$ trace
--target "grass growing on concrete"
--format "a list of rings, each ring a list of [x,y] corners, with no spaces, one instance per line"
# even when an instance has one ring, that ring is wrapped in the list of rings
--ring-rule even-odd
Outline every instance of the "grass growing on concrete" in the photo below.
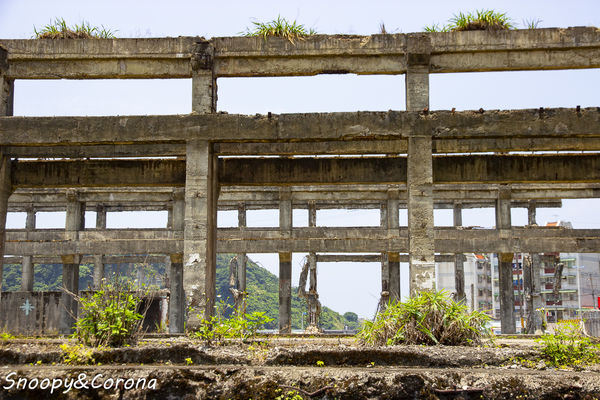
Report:
[[[69,26],[63,18],[55,18],[52,22],[42,27],[39,31],[34,27],[35,39],[78,39],[101,38],[115,38],[114,31],[103,26],[100,27],[92,26],[88,22],[84,21],[79,25]]]
[[[497,12],[493,10],[484,9],[466,13],[460,12],[449,19],[449,24],[442,26],[436,24],[423,28],[427,32],[439,32],[462,31],[487,30],[487,31],[506,30],[515,29],[515,26],[510,18],[504,13]]]
[[[543,359],[547,365],[557,367],[585,365],[600,362],[600,346],[592,343],[591,339],[584,335],[579,322],[560,322],[555,329],[554,334],[546,334],[536,341],[542,345],[541,353]]]
[[[395,345],[400,344],[447,345],[466,345],[479,344],[486,331],[485,327],[490,319],[486,314],[478,311],[469,312],[465,304],[451,299],[448,293],[443,291],[424,291],[404,302],[392,302],[388,304],[385,310],[379,313],[374,321],[366,321],[362,330],[356,335],[359,343],[367,345]]]
[[[245,32],[241,32],[244,36],[253,37],[262,37],[263,39],[267,39],[267,37],[281,37],[287,39],[292,42],[297,39],[303,40],[302,39],[308,36],[316,34],[315,30],[311,28],[307,29],[303,24],[298,24],[295,20],[291,22],[280,16],[276,19],[265,23],[263,22],[253,22],[254,26],[253,29],[247,28]]]

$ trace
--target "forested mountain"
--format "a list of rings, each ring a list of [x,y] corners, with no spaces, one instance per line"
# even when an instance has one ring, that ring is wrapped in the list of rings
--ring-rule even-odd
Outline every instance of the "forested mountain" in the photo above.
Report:
[[[265,328],[270,329],[278,329],[278,295],[279,285],[277,276],[248,259],[247,268],[247,283],[248,301],[247,312],[261,311],[274,320]],[[47,264],[45,265],[35,265],[34,274],[34,291],[51,291],[60,290],[62,283],[62,264]],[[146,279],[152,274],[152,281],[164,282],[165,270],[165,265],[124,264],[119,266],[109,265],[105,266],[107,276],[114,276],[115,272],[121,276],[129,276],[135,279],[139,274],[135,272],[141,269]],[[217,254],[217,301],[233,305],[233,299],[229,289],[229,263],[232,255],[226,254]],[[355,313],[348,312],[343,315],[323,306],[321,316],[321,328],[326,329],[343,329],[345,325],[352,329],[357,328],[359,323]],[[4,265],[2,291],[9,291],[20,290],[21,272],[21,266],[17,264]],[[292,329],[302,329],[302,319],[306,310],[306,301],[297,295],[297,287],[292,287]],[[83,290],[91,287],[93,276],[93,265],[81,264],[80,269],[79,289]]]

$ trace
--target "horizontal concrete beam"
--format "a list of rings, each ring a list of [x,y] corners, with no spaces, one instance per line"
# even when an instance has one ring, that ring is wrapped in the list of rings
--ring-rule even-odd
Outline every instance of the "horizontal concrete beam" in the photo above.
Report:
[[[285,39],[255,37],[227,37],[210,39],[215,49],[214,68],[217,77],[242,76],[291,76],[330,73],[383,74],[398,74],[406,72],[407,33],[365,36],[347,35],[317,35],[292,42]],[[9,78],[19,79],[170,78],[189,78],[191,74],[191,59],[196,42],[204,42],[204,38],[192,37],[177,38],[84,40],[0,40],[0,46],[8,50]],[[418,33],[431,41],[431,72],[459,72],[548,69],[594,68],[600,66],[599,48],[600,36],[596,28],[572,28],[564,29],[551,28],[545,29],[484,32]]]
[[[559,142],[567,138],[576,138],[585,144],[590,141],[590,146],[596,146],[600,133],[600,113],[598,108],[574,109],[488,111],[483,113],[470,111],[457,112],[439,111],[426,113],[393,111],[382,112],[326,113],[292,114],[254,116],[219,114],[152,116],[70,117],[0,117],[0,145],[13,147],[18,146],[45,147],[45,157],[54,157],[53,146],[110,145],[123,144],[122,155],[130,144],[151,144],[180,143],[192,139],[204,139],[217,142],[282,142],[305,141],[325,142],[332,141],[398,140],[413,135],[433,135],[435,146],[446,140],[452,142],[442,152],[449,152],[459,139],[474,139],[488,141],[502,138],[501,147],[519,138],[533,140],[543,139],[537,150],[555,150],[564,148]],[[132,148],[131,155],[139,155],[137,148]],[[516,149],[523,149],[526,143],[519,143]],[[309,152],[307,145],[303,145],[302,153]],[[467,145],[451,151],[466,150]],[[43,149],[38,149],[36,154],[43,155]],[[505,152],[511,151],[511,147],[501,149]],[[319,149],[320,143],[314,143],[315,149]]]
[[[293,185],[369,184],[404,184],[406,180],[406,158],[393,157],[329,158],[307,158],[231,158],[219,160],[219,184],[223,186],[256,185],[286,186]],[[433,179],[435,183],[485,183],[492,184],[528,182],[566,183],[579,182],[600,183],[600,154],[577,154],[572,155],[484,155],[436,156],[433,160]],[[185,160],[127,160],[110,160],[30,161],[13,161],[12,172],[12,183],[15,188],[77,187],[183,186],[185,182]]]
[[[248,228],[244,229],[222,228],[218,230],[217,251],[221,253],[315,252],[319,253],[336,252],[348,253],[355,252],[382,252],[391,251],[404,253],[408,251],[408,233],[406,228],[399,228],[393,236],[386,228],[335,228],[313,227],[309,228],[294,228],[290,231],[283,232],[276,228]],[[67,241],[65,232],[52,230],[28,232],[24,230],[6,230],[6,255],[18,255],[95,254],[173,254],[183,251],[183,233],[164,230],[130,230],[92,230],[79,232],[78,240]],[[573,252],[590,253],[597,252],[600,247],[600,229],[573,229],[526,227],[503,230],[440,228],[435,228],[435,251],[439,253],[520,252],[546,253],[551,252]]]
[[[401,184],[406,182],[406,158],[395,157],[373,157],[369,158],[268,158],[239,158],[221,159],[219,166],[219,184],[224,185],[312,185],[337,183],[354,184]],[[575,155],[492,155],[436,156],[433,160],[433,183],[487,183],[538,182],[600,182],[600,155],[579,154]]]
[[[382,262],[382,256],[378,254],[367,255],[359,254],[316,254],[316,262]],[[454,254],[450,255],[446,254],[438,254],[434,256],[436,262],[454,262],[456,258]],[[400,254],[399,257],[400,262],[409,262],[409,256],[406,254]]]
[[[103,264],[127,264],[131,263],[140,264],[160,264],[165,263],[168,256],[162,255],[103,255]],[[62,264],[62,258],[59,256],[50,256],[42,257],[44,256],[33,257],[33,264]],[[21,264],[22,260],[22,257],[16,256],[10,256],[8,257],[4,257],[4,264]],[[87,255],[82,257],[81,264],[95,264],[95,257]]]

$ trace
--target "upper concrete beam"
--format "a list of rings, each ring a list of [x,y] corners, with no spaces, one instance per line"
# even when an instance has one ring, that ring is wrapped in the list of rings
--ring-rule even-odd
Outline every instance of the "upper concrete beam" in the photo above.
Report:
[[[9,73],[10,79],[96,79],[119,78],[189,78],[193,74],[190,61],[197,43],[206,43],[201,37],[179,37],[175,38],[134,39],[0,40],[0,45],[8,51]],[[293,42],[280,38],[244,37],[226,37],[210,39],[215,49],[214,60],[216,77],[253,76],[290,76],[341,73],[372,74],[400,74],[406,71],[407,36],[415,34],[388,34],[367,36],[345,35],[317,35]],[[600,64],[600,34],[595,27],[578,27],[565,29],[556,28],[489,32],[485,31],[438,33],[419,33],[428,37],[431,42],[431,72],[460,72],[547,69],[598,68]]]
[[[540,111],[536,109],[480,112],[468,111],[459,112],[441,111],[427,113],[391,111],[385,112],[319,113],[254,116],[219,114],[150,116],[72,117],[0,117],[0,146],[32,146],[47,145],[45,157],[54,157],[52,146],[73,146],[99,144],[150,144],[179,143],[194,139],[234,142],[269,142],[404,139],[411,135],[433,135],[433,143],[447,140],[470,139],[551,139],[537,149],[553,150],[562,148],[559,142],[566,138],[577,138],[583,142],[600,137],[600,108],[573,109],[559,108]],[[131,155],[140,155],[134,149]],[[39,149],[38,154],[42,157],[43,151]],[[512,148],[504,148],[505,153]]]

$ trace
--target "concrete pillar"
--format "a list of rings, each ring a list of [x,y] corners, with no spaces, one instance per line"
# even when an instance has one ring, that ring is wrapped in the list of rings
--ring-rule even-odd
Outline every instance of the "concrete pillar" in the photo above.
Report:
[[[33,291],[34,279],[34,272],[33,257],[30,255],[26,255],[22,257],[22,268],[21,291]],[[35,210],[30,206],[27,210],[26,226],[25,227],[28,232],[32,232],[35,228],[36,216]]]
[[[239,313],[245,313],[246,308],[247,286],[246,278],[247,258],[246,253],[237,253],[237,267],[238,289],[241,293],[237,308]],[[238,204],[238,227],[242,229],[246,228],[246,208],[245,203],[242,202]]]
[[[12,192],[11,173],[11,162],[10,158],[0,153],[0,293],[2,289],[4,249],[5,243],[5,229],[7,212],[8,200],[9,197]]]
[[[291,264],[292,252],[280,252],[279,256],[279,329],[280,333],[291,333]],[[292,213],[291,190],[288,188],[280,188],[279,215],[279,226],[281,231],[290,234],[293,226]]]
[[[107,215],[106,209],[104,205],[97,205],[96,208],[96,229],[106,229],[107,223],[106,225]]]
[[[524,295],[527,314],[526,321],[526,333],[531,334],[541,331],[542,325],[542,320],[540,314],[535,310],[543,307],[541,295],[540,264],[540,259],[539,254],[531,254],[523,259],[523,277]]]
[[[456,301],[465,301],[466,299],[465,289],[464,266],[464,262],[465,258],[464,254],[460,253],[461,254],[455,254],[455,297]],[[453,216],[454,226],[458,227],[462,226],[462,204],[456,201],[453,206]]]
[[[75,322],[77,318],[78,310],[78,304],[75,296],[79,295],[79,268],[81,257],[79,254],[69,254],[65,255],[61,255],[63,266],[63,291],[61,299],[64,308],[59,325],[59,333],[64,334],[69,334],[73,332]],[[78,193],[74,190],[68,190],[66,194],[67,202],[65,232],[65,239],[74,241],[78,240],[78,232],[84,228],[84,217],[85,207],[79,200]]]
[[[217,93],[217,87],[216,78],[213,71],[213,61],[214,49],[209,41],[201,43],[197,43],[194,49],[191,60],[192,74],[192,112],[197,113],[212,113],[216,112]]]
[[[102,286],[102,281],[105,277],[104,255],[99,254],[94,256],[94,266],[93,285],[94,289],[98,289]],[[104,205],[96,205],[96,229],[106,229],[106,209]]]
[[[198,140],[191,140],[187,142],[186,153],[185,217],[184,222],[184,285],[189,313],[187,317],[187,328],[197,327],[202,318],[210,317],[214,311],[216,284],[216,231],[218,188],[217,175],[217,160],[210,142]],[[174,225],[178,224],[175,220],[177,216],[174,209]]]
[[[387,210],[386,214],[387,218],[388,238],[392,239],[399,236],[399,189],[388,189]],[[400,256],[398,252],[388,252],[387,257],[389,280],[389,296],[392,301],[396,301],[400,300]]]
[[[407,177],[408,203],[409,260],[410,272],[410,285],[411,295],[422,290],[435,290],[434,231],[433,210],[432,134],[421,136],[408,136]],[[427,111],[429,106],[429,72],[431,45],[428,35],[412,34],[407,36],[406,73],[406,103],[407,111]]]
[[[169,308],[169,334],[184,333],[185,311],[185,294],[183,290],[184,284],[184,278],[183,255],[180,253],[170,255],[170,262],[169,279],[170,285]]]
[[[317,225],[317,211],[315,202],[309,202],[308,207],[308,226],[311,227],[316,227]]]
[[[8,66],[8,55],[6,50],[0,48],[0,116],[13,116],[14,90],[14,80],[7,78]]]
[[[528,225],[537,225],[536,218],[536,212],[537,208],[536,205],[536,200],[529,200],[528,203]]]
[[[307,297],[308,315],[308,323],[307,329],[313,332],[317,332],[320,331],[319,324],[320,320],[321,304],[320,305],[317,284],[317,268],[316,253],[312,252],[308,254],[309,274],[309,289]]]
[[[291,286],[292,264],[291,265],[292,256],[292,252],[280,252],[279,255],[279,333],[284,334],[291,333]]]
[[[499,267],[500,310],[501,328],[502,333],[510,334],[516,332],[514,305],[513,271],[512,267],[513,253],[498,253]],[[511,196],[510,187],[506,186],[501,186],[498,190],[498,197],[496,205],[496,227],[499,231],[501,239],[510,237],[511,221]]]
[[[184,328],[186,305],[184,287],[184,272],[183,259],[184,255],[181,253],[169,255],[169,289],[170,287],[168,316],[169,322],[169,333],[184,333]],[[185,191],[181,189],[175,189],[173,193],[172,218],[172,227],[173,231],[183,233],[185,225],[184,221],[185,215]]]

